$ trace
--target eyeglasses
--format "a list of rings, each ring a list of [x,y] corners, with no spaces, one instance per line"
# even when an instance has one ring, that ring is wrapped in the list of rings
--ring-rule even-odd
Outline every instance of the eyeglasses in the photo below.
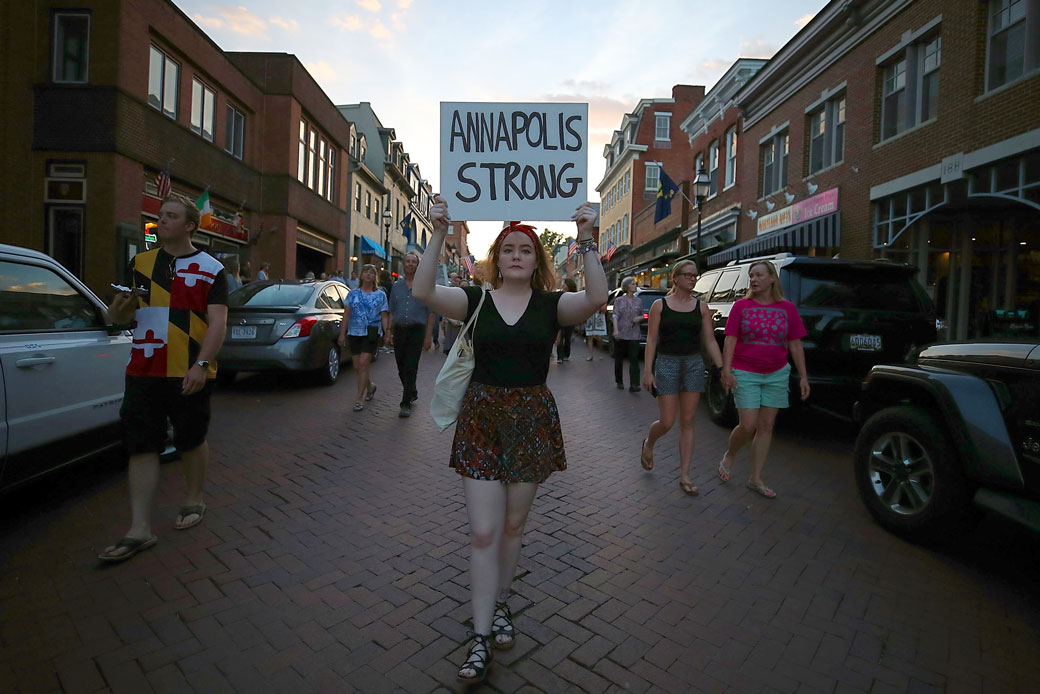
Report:
[[[679,273],[678,276],[679,277],[690,280],[696,279],[699,275],[695,273]]]

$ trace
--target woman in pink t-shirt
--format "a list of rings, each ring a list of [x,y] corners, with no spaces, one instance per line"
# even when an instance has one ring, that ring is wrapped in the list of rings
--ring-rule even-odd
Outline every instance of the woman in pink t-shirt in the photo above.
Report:
[[[779,409],[788,407],[788,385],[791,367],[787,360],[789,353],[800,375],[800,398],[806,400],[810,392],[801,338],[807,334],[796,308],[790,301],[785,300],[775,265],[768,261],[759,261],[749,265],[750,286],[746,297],[733,305],[726,324],[721,381],[725,388],[733,390],[740,421],[730,435],[728,448],[718,468],[718,475],[723,482],[729,482],[733,460],[741,448],[751,439],[751,459],[750,472],[746,487],[766,498],[775,498],[776,493],[764,484],[761,475],[771,441],[774,424]]]

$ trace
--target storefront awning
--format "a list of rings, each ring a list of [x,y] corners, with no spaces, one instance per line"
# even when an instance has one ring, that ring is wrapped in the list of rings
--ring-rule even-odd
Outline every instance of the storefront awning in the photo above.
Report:
[[[803,249],[814,247],[836,247],[840,245],[840,212],[834,212],[830,214],[760,236],[709,256],[707,260],[709,265],[716,266],[732,261],[772,252]]]
[[[386,254],[383,248],[377,243],[373,241],[366,236],[362,235],[361,238],[361,251],[362,255],[375,255],[380,258],[386,260]]]
[[[621,268],[618,272],[625,275],[634,275],[643,273],[653,268],[668,265],[672,259],[679,255],[679,251],[668,251],[649,260],[625,268]]]

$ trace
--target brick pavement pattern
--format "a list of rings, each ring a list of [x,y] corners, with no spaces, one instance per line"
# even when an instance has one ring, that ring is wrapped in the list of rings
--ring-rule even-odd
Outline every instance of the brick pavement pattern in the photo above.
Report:
[[[779,427],[765,478],[780,494],[774,502],[745,491],[746,451],[725,486],[713,474],[728,435],[698,412],[694,475],[702,496],[690,499],[678,487],[677,429],[660,441],[653,473],[639,466],[639,443],[657,409],[651,397],[614,389],[611,361],[601,355],[553,366],[549,377],[562,417],[570,467],[542,486],[528,525],[512,606],[520,635],[515,649],[498,656],[484,690],[507,692],[1028,692],[1040,681],[1040,601],[1034,588],[1040,565],[1037,539],[991,519],[952,550],[912,546],[876,528],[858,501],[850,472],[850,434],[809,413]],[[400,389],[392,360],[385,355],[373,367],[380,391],[364,412],[352,413],[353,373],[347,370],[333,388],[311,387],[288,377],[252,376],[215,395],[207,514],[202,525],[182,533],[171,528],[184,488],[177,462],[162,466],[156,529],[159,545],[124,564],[99,568],[95,554],[126,530],[126,475],[112,462],[70,472],[6,500],[0,513],[0,691],[38,692],[392,692],[453,691],[468,620],[467,525],[460,481],[447,465],[452,433],[437,433],[425,409],[441,355],[423,355],[417,413],[409,420],[396,417]]]

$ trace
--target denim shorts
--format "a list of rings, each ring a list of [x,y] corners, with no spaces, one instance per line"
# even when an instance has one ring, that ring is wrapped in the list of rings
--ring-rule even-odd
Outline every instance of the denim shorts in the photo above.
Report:
[[[734,393],[735,404],[738,409],[756,409],[760,407],[787,408],[789,404],[788,390],[791,367],[790,363],[775,372],[765,374],[734,369],[733,373],[737,380],[737,387]]]
[[[656,358],[654,374],[658,395],[673,395],[682,392],[693,392],[700,393],[705,391],[705,368],[703,359],[700,354],[678,356],[674,355],[659,354]]]

